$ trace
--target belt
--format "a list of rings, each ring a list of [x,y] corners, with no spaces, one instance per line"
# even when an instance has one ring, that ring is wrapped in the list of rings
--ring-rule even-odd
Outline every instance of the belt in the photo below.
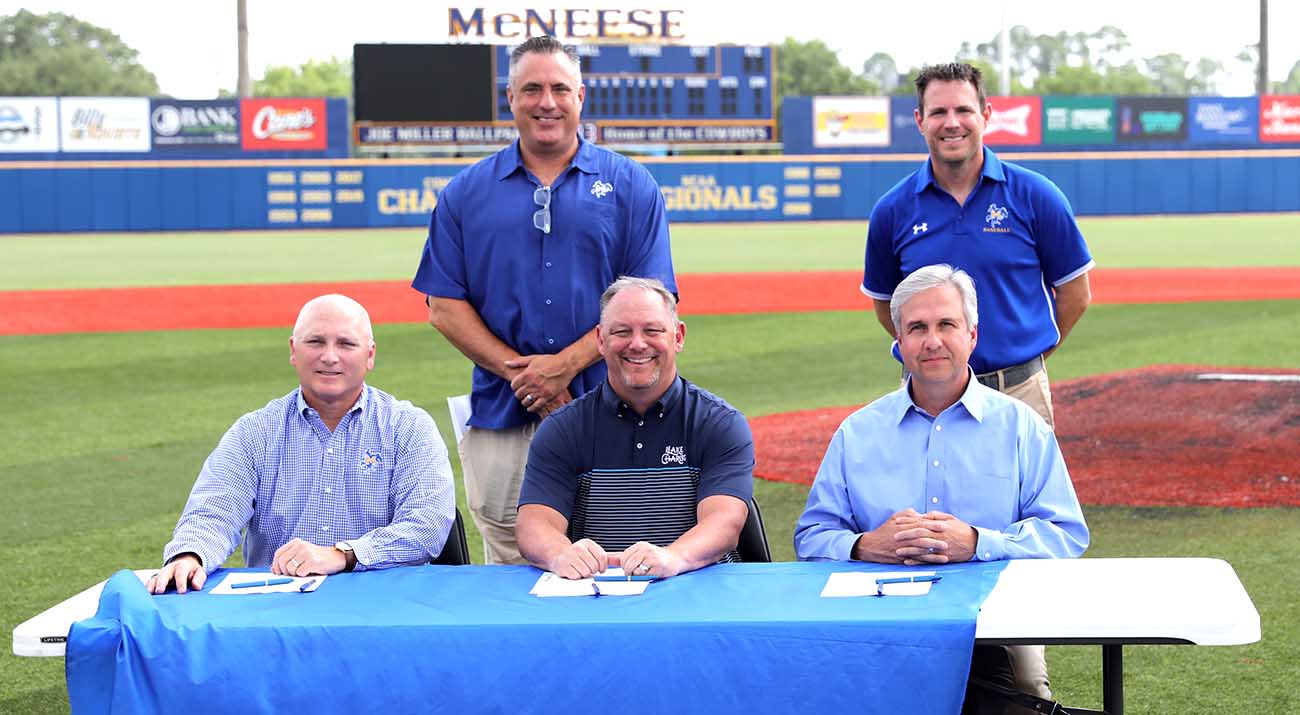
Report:
[[[976,379],[982,384],[995,390],[1005,390],[1020,384],[1046,368],[1041,354],[1024,363],[988,373],[976,375]],[[1001,376],[1001,385],[999,385],[999,376]]]

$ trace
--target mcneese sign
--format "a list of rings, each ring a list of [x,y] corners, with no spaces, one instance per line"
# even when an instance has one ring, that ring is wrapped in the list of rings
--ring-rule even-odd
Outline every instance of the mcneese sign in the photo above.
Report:
[[[547,35],[566,40],[606,40],[628,42],[675,42],[685,39],[681,26],[683,10],[621,9],[524,9],[506,12],[492,12],[483,8],[452,8],[448,9],[448,36],[453,39],[506,40],[522,40],[532,36]]]

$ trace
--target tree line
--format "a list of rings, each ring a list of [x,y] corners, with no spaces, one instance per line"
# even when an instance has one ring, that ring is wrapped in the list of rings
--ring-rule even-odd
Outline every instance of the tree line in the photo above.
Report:
[[[1192,62],[1172,52],[1137,59],[1123,30],[1110,25],[1091,32],[1036,34],[1022,25],[1008,30],[1011,93],[1045,95],[1220,95],[1227,73],[1223,62],[1205,57]],[[61,13],[37,14],[23,10],[0,18],[0,96],[160,96],[156,76],[139,62],[138,53],[112,31]],[[841,62],[837,53],[822,41],[787,38],[777,48],[777,96],[912,94],[911,79],[920,68],[901,69],[888,53],[876,52],[857,71]],[[298,66],[272,66],[253,85],[253,96],[315,96],[352,97],[352,60],[333,58],[326,60],[310,60]],[[953,59],[970,62],[984,70],[990,93],[998,93],[998,40],[998,35],[987,42],[962,44]],[[1296,62],[1285,81],[1271,83],[1274,94],[1300,94],[1300,62]],[[1252,69],[1258,61],[1257,45],[1248,45],[1233,60]],[[223,89],[218,96],[234,95]]]

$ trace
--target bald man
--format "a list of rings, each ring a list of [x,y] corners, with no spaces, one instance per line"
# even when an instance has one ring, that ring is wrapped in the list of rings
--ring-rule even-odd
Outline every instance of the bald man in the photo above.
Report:
[[[374,367],[376,347],[368,314],[359,303],[340,294],[316,297],[302,307],[289,341],[290,358],[301,383],[292,392],[237,420],[205,462],[164,555],[164,567],[146,584],[152,593],[161,593],[174,583],[178,592],[202,588],[207,577],[233,553],[242,532],[245,564],[283,575],[305,576],[425,563],[440,554],[454,519],[455,494],[447,450],[430,416],[423,410],[364,383],[366,374]]]

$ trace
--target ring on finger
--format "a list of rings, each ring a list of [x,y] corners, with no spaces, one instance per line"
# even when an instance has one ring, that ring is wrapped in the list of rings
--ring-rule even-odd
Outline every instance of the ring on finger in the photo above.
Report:
[[[295,559],[291,559],[288,563],[291,569],[297,569],[301,564],[300,560]]]
[[[527,394],[524,398],[524,402],[527,403],[531,403],[534,399],[533,395],[529,394]]]
[[[650,566],[644,563],[643,563],[638,566],[636,570],[640,572],[646,572],[650,570]]]

